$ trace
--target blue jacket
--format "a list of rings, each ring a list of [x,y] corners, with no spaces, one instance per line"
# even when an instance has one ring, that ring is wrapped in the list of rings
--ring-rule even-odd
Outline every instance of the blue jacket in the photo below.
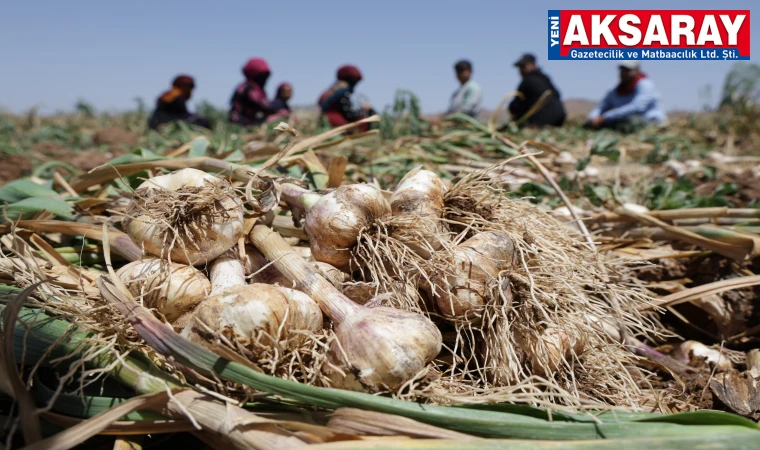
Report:
[[[601,116],[607,121],[628,120],[638,116],[648,122],[657,123],[661,124],[667,122],[667,117],[665,112],[662,108],[660,94],[657,89],[652,80],[648,78],[640,79],[631,95],[621,95],[614,89],[607,93],[603,100],[594,110],[589,113],[588,120]]]

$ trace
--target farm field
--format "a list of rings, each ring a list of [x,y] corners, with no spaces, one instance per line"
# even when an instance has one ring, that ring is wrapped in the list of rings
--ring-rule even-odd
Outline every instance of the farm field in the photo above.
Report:
[[[626,133],[583,129],[580,115],[560,129],[522,129],[497,117],[449,116],[434,125],[423,117],[414,94],[400,90],[394,104],[367,120],[371,130],[355,133],[355,124],[330,130],[313,111],[297,111],[286,124],[244,129],[226,123],[224,112],[205,105],[199,113],[211,119],[213,131],[174,122],[157,132],[146,130],[147,111],[106,115],[81,102],[75,112],[48,117],[0,114],[0,306],[3,318],[1,403],[9,443],[31,441],[43,448],[155,448],[178,444],[189,448],[384,448],[453,447],[555,448],[561,440],[569,448],[687,448],[722,448],[728,438],[738,448],[753,448],[760,431],[760,117],[757,82],[727,79],[719,110],[673,115],[667,127],[648,127]]]

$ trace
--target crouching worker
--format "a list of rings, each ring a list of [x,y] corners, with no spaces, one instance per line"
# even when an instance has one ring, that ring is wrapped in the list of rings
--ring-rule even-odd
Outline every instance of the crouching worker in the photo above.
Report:
[[[357,67],[350,65],[346,65],[339,68],[336,81],[332,86],[322,93],[318,101],[318,105],[322,113],[326,117],[331,127],[336,127],[355,122],[376,114],[370,104],[365,104],[359,108],[355,108],[352,103],[351,97],[357,84],[362,80],[362,75]],[[357,131],[365,131],[370,128],[368,123],[363,126],[358,128]]]
[[[661,96],[653,81],[640,71],[639,61],[624,61],[619,64],[620,82],[617,87],[607,93],[602,101],[589,115],[585,126],[592,129],[607,128],[627,130],[650,124],[666,124],[667,118],[661,104]]]
[[[529,113],[532,114],[523,120],[523,124],[535,126],[561,126],[565,121],[566,113],[560,97],[559,90],[555,87],[550,79],[537,65],[535,56],[525,53],[515,64],[522,76],[522,80],[518,88],[519,94],[509,103],[509,111],[514,121],[518,121]]]
[[[176,77],[173,81],[171,89],[163,93],[157,100],[155,109],[149,120],[149,128],[156,129],[161,125],[176,121],[181,121],[206,128],[210,128],[210,124],[207,120],[189,112],[187,106],[187,102],[191,97],[195,86],[194,79],[187,75],[181,75]]]
[[[291,83],[283,82],[277,88],[275,98],[270,102],[271,110],[276,111],[276,112],[267,117],[267,122],[272,122],[280,120],[287,120],[291,114],[291,109],[288,101],[291,99],[293,91]]]
[[[237,86],[230,101],[229,121],[244,126],[257,126],[265,123],[268,117],[278,112],[267,98],[264,88],[271,74],[270,67],[264,59],[258,58],[251,58],[242,69],[245,80]]]

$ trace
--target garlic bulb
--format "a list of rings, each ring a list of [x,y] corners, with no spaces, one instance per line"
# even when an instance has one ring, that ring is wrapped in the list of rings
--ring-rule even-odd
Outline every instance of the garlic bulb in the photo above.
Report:
[[[381,190],[371,185],[365,184],[344,185],[323,196],[319,196],[299,187],[289,184],[283,184],[282,198],[291,208],[295,217],[305,216],[304,228],[308,236],[312,254],[315,260],[327,263],[341,270],[349,271],[352,257],[351,249],[356,243],[361,230],[391,215],[391,209]]]
[[[243,234],[243,214],[242,203],[228,182],[199,170],[187,168],[147,180],[136,189],[133,198],[128,207],[124,226],[131,239],[147,253],[186,264],[194,265],[203,264],[215,258],[234,246]]]
[[[442,255],[441,258],[448,258],[444,264],[450,269],[434,279],[434,286],[429,293],[434,300],[439,311],[449,320],[466,320],[472,323],[478,323],[483,309],[500,287],[496,285],[499,273],[511,267],[515,250],[514,244],[510,238],[502,233],[489,231],[480,233],[454,248],[452,256]]]
[[[390,203],[395,227],[392,236],[402,241],[416,253],[427,260],[433,252],[442,248],[442,241],[447,240],[448,227],[441,220],[444,210],[444,195],[447,189],[438,175],[428,170],[423,170],[419,167],[405,174],[390,199]]]
[[[245,346],[250,346],[256,342],[270,346],[278,342],[296,337],[296,342],[301,341],[297,337],[299,331],[312,332],[322,329],[323,317],[318,305],[306,294],[283,287],[259,283],[246,286],[243,264],[231,254],[224,254],[211,263],[210,273],[212,285],[212,296],[200,303],[183,331],[183,336],[190,337],[206,334],[209,329]]]
[[[362,307],[348,316],[335,329],[336,339],[331,346],[329,360],[332,366],[326,364],[324,372],[330,380],[333,387],[359,391],[376,391],[382,389],[395,389],[415,375],[431,360],[437,356],[441,348],[441,333],[425,316],[387,307],[370,308]]]
[[[340,292],[310,265],[295,253],[279,234],[264,225],[255,225],[249,236],[252,242],[269,260],[273,261],[279,271],[295,284],[297,288],[316,300],[325,314],[334,321],[336,338],[331,346],[329,356],[332,365],[325,365],[323,370],[332,382],[333,387],[358,390],[370,390],[395,389],[421,372],[425,367],[440,351],[442,344],[442,336],[435,324],[423,315],[386,307],[369,308],[355,303]]]
[[[208,296],[211,290],[211,284],[205,275],[194,267],[177,263],[171,263],[155,258],[150,258],[129,263],[117,271],[117,275],[135,298],[149,308],[155,309],[167,318],[168,322],[173,322]]]

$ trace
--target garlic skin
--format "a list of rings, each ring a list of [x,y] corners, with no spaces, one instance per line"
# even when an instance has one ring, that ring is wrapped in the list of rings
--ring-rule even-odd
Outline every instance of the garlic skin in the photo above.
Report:
[[[577,338],[559,327],[550,327],[536,334],[532,332],[526,335],[517,334],[516,345],[525,352],[531,365],[532,372],[537,375],[548,375],[555,372],[574,354],[579,355],[585,348],[586,344],[584,340]]]
[[[243,214],[242,201],[236,196],[232,187],[227,181],[196,169],[187,168],[147,180],[138,187],[127,209],[128,218],[124,220],[125,229],[131,239],[147,253],[185,264],[196,265],[207,263],[234,246],[243,234]],[[205,199],[207,204],[200,204],[192,212],[186,198]]]
[[[315,267],[319,273],[320,273],[337,288],[341,289],[343,284],[348,278],[346,273],[331,265],[320,261],[317,261],[312,263]]]
[[[183,336],[193,339],[206,335],[211,330],[252,349],[256,343],[271,347],[282,341],[296,337],[295,342],[302,342],[295,331],[313,332],[322,329],[323,317],[320,308],[308,295],[275,285],[257,283],[246,286],[244,265],[233,252],[229,251],[212,262],[209,269],[212,286],[211,296],[197,306],[192,317],[188,320],[182,332]],[[262,332],[263,341],[259,339]]]
[[[259,343],[271,346],[278,342],[295,336],[294,331],[315,332],[322,328],[323,319],[321,311],[315,302],[305,294],[278,286],[263,284],[230,287],[201,303],[196,309],[193,321],[183,331],[183,335],[190,336],[194,330],[203,334],[203,328],[198,326],[197,321],[201,322],[211,329],[246,347],[252,344],[260,332],[264,333],[263,341],[258,339]]]
[[[489,231],[478,234],[456,247],[451,256],[452,260],[449,264],[449,271],[434,279],[435,288],[428,292],[434,300],[438,310],[450,321],[466,320],[472,323],[478,323],[483,308],[491,299],[498,280],[499,273],[511,267],[515,251],[514,242],[503,233]]]
[[[117,275],[134,297],[142,302],[148,308],[155,309],[163,315],[172,323],[208,296],[211,290],[211,284],[205,275],[194,267],[177,263],[169,263],[154,257],[130,263],[118,270]]]
[[[322,197],[310,207],[305,219],[305,230],[308,236],[313,257],[318,261],[324,262],[344,271],[348,271],[351,259],[351,249],[356,243],[360,231],[376,222],[391,215],[390,205],[383,195],[382,191],[371,185],[365,184],[355,184],[342,186]]]
[[[421,166],[406,174],[402,179],[390,199],[391,208],[394,219],[395,228],[391,236],[403,242],[413,251],[425,259],[429,259],[434,251],[439,250],[442,246],[442,241],[447,239],[448,227],[441,221],[444,211],[444,195],[447,190],[440,177],[432,171],[422,170]]]
[[[329,361],[336,368],[325,365],[324,373],[330,379],[331,387],[359,391],[377,392],[388,389],[396,389],[422,371],[430,360],[436,357],[440,352],[442,344],[442,336],[437,327],[425,316],[387,307],[362,308],[347,317],[335,330],[336,339],[330,347]]]
[[[690,340],[682,343],[675,349],[671,355],[672,357],[690,365],[703,361],[711,367],[716,367],[718,371],[723,372],[731,369],[733,365],[726,355],[717,349],[711,348],[697,341]]]

